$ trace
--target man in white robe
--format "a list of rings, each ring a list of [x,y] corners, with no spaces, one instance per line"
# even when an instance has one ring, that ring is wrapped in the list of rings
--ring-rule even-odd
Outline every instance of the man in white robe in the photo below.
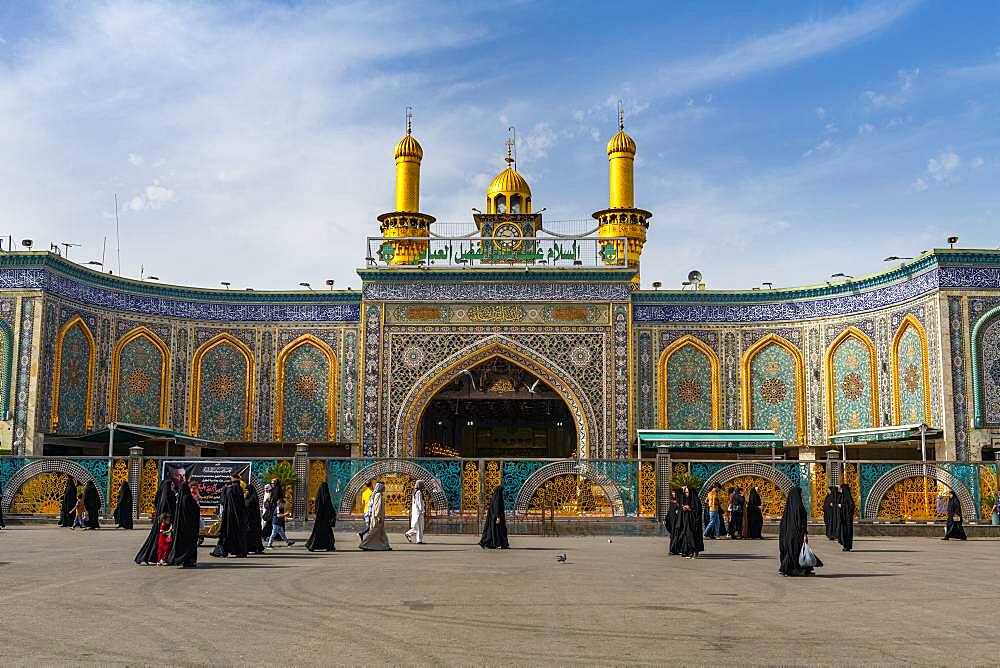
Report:
[[[413,542],[414,538],[418,544],[424,544],[424,523],[425,503],[423,494],[424,484],[423,480],[418,480],[412,498],[410,520],[410,529],[404,535],[408,542]]]

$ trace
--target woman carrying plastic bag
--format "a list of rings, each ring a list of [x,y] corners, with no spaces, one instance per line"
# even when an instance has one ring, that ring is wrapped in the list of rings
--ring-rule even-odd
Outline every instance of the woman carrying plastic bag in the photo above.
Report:
[[[794,486],[788,493],[784,510],[779,527],[779,574],[783,576],[813,576],[813,568],[824,565],[808,545],[807,528],[807,515],[802,498],[802,490],[800,486]]]

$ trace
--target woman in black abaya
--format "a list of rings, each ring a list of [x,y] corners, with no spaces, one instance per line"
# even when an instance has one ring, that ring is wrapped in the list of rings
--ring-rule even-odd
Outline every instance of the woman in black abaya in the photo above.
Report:
[[[148,565],[157,563],[157,553],[160,528],[160,517],[165,514],[175,515],[176,497],[174,493],[174,484],[171,480],[163,479],[160,484],[154,499],[154,511],[151,515],[151,527],[146,539],[135,557],[135,564]]]
[[[494,490],[489,505],[479,545],[484,549],[508,549],[509,547],[502,486],[498,485]]]
[[[247,523],[247,537],[246,542],[247,548],[247,552],[253,554],[262,554],[264,551],[264,546],[262,540],[262,524],[260,502],[255,486],[252,483],[248,485],[245,502]]]
[[[761,508],[762,502],[757,487],[753,487],[749,494],[745,508],[744,521],[744,529],[743,538],[750,539],[762,539],[763,516]]]
[[[825,534],[828,540],[833,540],[837,539],[837,531],[835,526],[838,509],[838,492],[836,487],[831,486],[824,500],[823,509],[823,513],[825,529]]]
[[[167,564],[187,568],[196,567],[197,561],[197,552],[200,529],[200,508],[198,502],[194,499],[188,481],[181,484],[181,491],[177,497],[176,510],[173,520],[173,539],[170,552],[166,560]]]
[[[779,573],[784,576],[804,576],[813,575],[813,567],[804,567],[799,565],[799,559],[803,544],[807,540],[807,515],[802,498],[802,488],[796,485],[788,492],[784,512],[779,525]],[[822,563],[817,556],[817,567],[822,567]]]
[[[72,476],[66,475],[66,484],[61,506],[60,515],[58,526],[65,527],[73,527],[73,519],[72,514],[77,502],[77,489],[76,484]]]
[[[130,486],[127,481],[122,481],[119,492],[116,508],[114,512],[114,519],[117,527],[127,529],[133,529],[133,518],[132,514],[133,498]]]
[[[680,535],[677,547],[680,554],[687,558],[696,558],[704,549],[704,541],[702,531],[702,509],[697,489],[689,485],[685,485],[680,492],[679,531]]]
[[[965,541],[967,536],[964,530],[961,504],[954,492],[950,492],[947,511],[948,515],[945,535],[941,540],[948,540],[952,538]]]
[[[336,515],[333,508],[331,497],[327,483],[323,482],[318,488],[316,498],[316,514],[311,534],[305,545],[308,551],[335,551],[335,539],[333,531],[336,521]]]
[[[84,504],[87,513],[86,528],[92,530],[100,528],[99,517],[101,506],[100,496],[94,483],[91,479],[86,485],[84,492]]]
[[[679,493],[677,489],[672,488],[670,494],[670,500],[667,514],[664,520],[669,537],[668,552],[671,555],[680,555],[679,547],[681,534],[679,522],[680,503],[679,502]]]
[[[837,517],[838,541],[842,546],[843,551],[851,551],[853,546],[853,538],[855,505],[852,493],[849,487],[846,483],[842,483],[837,494]]]
[[[247,557],[247,529],[245,501],[241,485],[235,482],[228,485],[225,490],[223,502],[223,510],[218,543],[210,554],[215,557]]]
[[[730,520],[727,533],[731,539],[742,538],[743,519],[745,508],[745,499],[741,488],[736,488],[731,491],[730,499],[731,511]]]

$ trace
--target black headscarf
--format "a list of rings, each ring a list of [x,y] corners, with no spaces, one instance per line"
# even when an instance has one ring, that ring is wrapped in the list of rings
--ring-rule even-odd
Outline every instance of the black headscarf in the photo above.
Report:
[[[234,481],[226,487],[223,499],[223,511],[218,542],[211,555],[217,557],[225,557],[230,556],[247,557],[247,524],[245,500],[241,485]]]
[[[967,536],[964,530],[961,504],[957,496],[952,492],[949,499],[947,511],[948,515],[946,528],[945,539],[953,539],[966,540]]]
[[[702,508],[698,491],[695,487],[688,485],[679,492],[679,500],[680,508],[678,518],[678,531],[680,535],[676,549],[684,556],[695,556],[704,550],[704,541],[702,533]]]
[[[88,529],[100,529],[99,518],[101,507],[100,495],[93,480],[87,482],[84,492],[84,503],[87,513],[87,518],[86,525]]]
[[[680,538],[681,534],[680,519],[680,489],[672,488],[670,494],[670,500],[665,522],[670,537],[668,545],[668,553],[672,555],[676,555],[680,554]]]
[[[494,490],[489,504],[480,542],[480,546],[485,549],[509,549],[502,485],[498,485]]]
[[[133,518],[132,514],[133,498],[131,488],[127,481],[122,481],[119,492],[116,508],[114,512],[114,519],[117,527],[128,529],[133,529]]]
[[[248,487],[248,492],[245,498],[247,525],[247,549],[248,553],[259,554],[264,552],[264,546],[262,540],[262,526],[260,502],[255,486],[251,483]]]
[[[845,551],[851,551],[853,544],[853,538],[855,503],[850,489],[846,483],[841,483],[837,498],[838,505],[837,512],[837,528],[838,532],[837,537],[840,544]]]
[[[788,576],[797,576],[808,575],[812,573],[812,567],[800,567],[799,562],[800,553],[807,531],[807,516],[802,497],[802,488],[796,484],[788,493],[783,514],[779,526],[779,572]],[[822,562],[817,559],[817,566],[822,566]]]
[[[173,482],[165,478],[160,484],[154,499],[154,511],[151,516],[151,524],[150,531],[135,557],[135,564],[157,564],[159,530],[160,518],[165,514],[175,515],[176,497],[173,491]]]
[[[333,531],[336,522],[336,518],[327,482],[323,481],[319,486],[316,497],[316,511],[313,528],[310,536],[306,543],[306,549],[310,551],[335,551],[335,539]]]
[[[173,539],[170,552],[166,560],[168,564],[186,567],[194,567],[197,562],[197,551],[200,528],[200,510],[198,502],[194,498],[190,489],[189,483],[185,481],[181,486],[181,490],[177,498],[176,513],[173,519]]]
[[[837,515],[838,495],[837,489],[831,486],[824,500],[823,507],[823,514],[825,529],[825,534],[828,540],[833,540],[837,538],[835,527],[835,523]]]
[[[761,508],[762,504],[761,498],[756,488],[751,488],[747,501],[745,512],[745,519],[744,523],[746,528],[743,538],[750,539],[762,539],[763,517]]]
[[[62,501],[60,513],[59,526],[66,527],[72,527],[73,523],[73,519],[72,514],[77,502],[77,488],[72,476],[67,475],[65,489]]]

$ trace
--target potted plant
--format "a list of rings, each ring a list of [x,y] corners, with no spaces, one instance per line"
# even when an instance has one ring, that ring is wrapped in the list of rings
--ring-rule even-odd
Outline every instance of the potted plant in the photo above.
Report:
[[[991,525],[1000,525],[1000,507],[997,502],[999,496],[995,493],[994,493],[984,495],[983,500],[985,507],[989,509],[991,513]]]
[[[297,479],[294,468],[291,463],[284,461],[277,463],[265,472],[265,479],[268,483],[276,478],[284,490],[285,499],[290,508],[293,506],[295,486]]]

